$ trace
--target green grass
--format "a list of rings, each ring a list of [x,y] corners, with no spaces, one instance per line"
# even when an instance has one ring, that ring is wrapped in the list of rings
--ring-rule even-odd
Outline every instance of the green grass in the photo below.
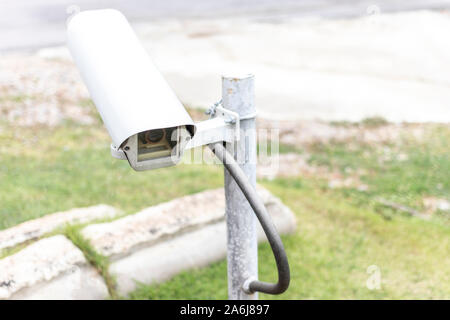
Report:
[[[76,126],[67,127],[50,130],[21,129],[21,131],[4,129],[0,136],[0,230],[30,219],[54,212],[103,203],[118,207],[126,213],[132,213],[151,205],[172,199],[181,195],[191,194],[210,188],[220,187],[223,183],[223,170],[217,166],[181,165],[176,167],[138,173],[133,171],[126,162],[113,159],[109,153],[109,140],[103,128]]]
[[[360,126],[368,128],[375,128],[384,126],[390,123],[384,118],[379,116],[375,116],[373,117],[369,117],[365,118],[358,122],[354,122],[345,120],[341,121],[331,121],[330,124],[335,126],[350,127],[356,126]]]
[[[347,175],[360,171],[360,180],[369,186],[367,193],[352,189],[330,189],[324,179],[295,177],[261,182],[293,210],[297,218],[297,232],[283,238],[291,266],[292,282],[288,291],[280,296],[260,295],[269,299],[359,299],[450,298],[450,225],[447,212],[426,221],[415,218],[377,204],[376,197],[382,197],[423,211],[422,200],[426,195],[449,199],[450,189],[449,127],[430,125],[424,140],[418,141],[405,136],[399,143],[376,145],[364,145],[357,142],[318,144],[307,147],[280,146],[281,152],[305,152],[311,155],[309,164],[325,166]],[[132,170],[125,161],[114,160],[109,153],[109,138],[101,126],[81,126],[68,123],[65,127],[20,129],[5,125],[0,126],[0,230],[33,218],[68,209],[105,203],[119,208],[128,214],[157,203],[223,185],[223,169],[219,166],[181,165],[176,167],[138,173]],[[160,285],[141,285],[129,296],[134,299],[221,299],[227,297],[225,260],[205,268],[187,271]],[[80,226],[69,226],[56,232],[66,235],[78,246],[107,282],[112,298],[118,298],[114,288],[114,280],[108,272],[109,260],[98,254],[79,233]],[[276,281],[276,271],[271,250],[267,244],[261,244],[259,252],[259,276],[263,281]],[[372,265],[380,267],[382,283],[380,290],[368,290],[365,283],[370,276],[366,269]],[[6,254],[14,253],[22,247],[10,249]],[[400,160],[399,154],[407,155]]]
[[[347,190],[339,190],[345,195],[349,195],[360,204],[372,202],[379,196],[423,211],[422,199],[427,196],[432,196],[449,199],[450,193],[450,152],[448,146],[450,139],[450,127],[442,125],[429,125],[425,132],[422,140],[418,141],[408,136],[400,137],[398,142],[374,145],[359,144],[355,141],[344,143],[316,144],[312,146],[310,162],[311,164],[337,170],[345,175],[349,175],[361,169],[360,179],[369,186],[368,192],[362,193],[353,189]]]
[[[67,225],[62,232],[66,237],[72,241],[72,243],[80,249],[89,263],[96,268],[99,273],[103,278],[109,291],[110,297],[114,299],[119,298],[118,294],[116,290],[116,281],[114,277],[109,273],[109,259],[101,254],[97,253],[88,240],[83,237],[80,231],[83,226]]]

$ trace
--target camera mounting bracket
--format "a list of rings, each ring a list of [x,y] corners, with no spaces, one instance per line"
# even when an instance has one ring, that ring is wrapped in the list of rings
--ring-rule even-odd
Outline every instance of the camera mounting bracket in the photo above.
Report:
[[[219,142],[227,142],[231,143],[240,140],[240,119],[238,114],[219,105],[215,105],[213,113],[206,113],[211,115],[210,119],[196,123],[196,132],[193,138],[188,141],[185,147],[186,150]],[[110,147],[111,154],[114,158],[122,160],[127,160],[125,153],[119,148],[112,143]]]

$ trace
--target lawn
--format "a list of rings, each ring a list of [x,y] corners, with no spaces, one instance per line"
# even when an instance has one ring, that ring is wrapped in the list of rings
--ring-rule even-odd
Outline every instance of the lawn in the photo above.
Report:
[[[397,143],[374,145],[329,142],[297,147],[282,146],[281,150],[309,154],[309,164],[339,171],[344,176],[351,176],[358,172],[358,180],[369,188],[361,190],[356,187],[333,188],[324,177],[300,176],[258,181],[288,204],[297,217],[298,227],[295,234],[283,237],[291,265],[292,283],[287,292],[279,296],[261,295],[261,298],[301,299],[444,298],[450,299],[450,231],[449,212],[435,211],[427,220],[411,217],[408,213],[381,205],[377,199],[383,198],[420,211],[426,211],[422,201],[424,197],[450,198],[450,157],[448,147],[450,136],[450,126],[428,125],[424,139],[419,141],[408,136]],[[133,213],[147,206],[222,185],[223,175],[221,166],[181,165],[177,167],[138,173],[131,170],[126,162],[115,160],[109,155],[109,138],[101,125],[91,126],[67,123],[54,128],[18,128],[4,123],[0,128],[0,229],[8,228],[21,222],[47,214],[72,208],[106,203],[122,209],[125,214]],[[187,271],[160,285],[142,285],[129,296],[134,299],[226,299],[226,262],[222,261],[203,269]],[[259,252],[259,274],[261,280],[272,281],[276,280],[276,271],[271,251],[267,244],[261,244]],[[381,289],[368,289],[365,282],[373,276],[372,267],[380,271]]]

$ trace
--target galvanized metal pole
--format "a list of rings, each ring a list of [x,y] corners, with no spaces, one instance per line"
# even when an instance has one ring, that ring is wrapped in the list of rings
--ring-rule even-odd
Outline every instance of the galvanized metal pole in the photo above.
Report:
[[[228,291],[229,299],[236,300],[258,299],[257,293],[249,294],[245,293],[242,288],[245,281],[250,278],[257,279],[258,265],[256,218],[254,213],[247,200],[230,174],[225,169],[225,190],[228,251],[227,255],[228,271]],[[223,107],[238,113],[241,119],[240,124],[240,140],[233,145],[227,145],[227,149],[233,152],[235,158],[253,186],[256,186],[256,131],[255,118],[254,75],[245,75],[243,76],[222,76],[222,101]]]

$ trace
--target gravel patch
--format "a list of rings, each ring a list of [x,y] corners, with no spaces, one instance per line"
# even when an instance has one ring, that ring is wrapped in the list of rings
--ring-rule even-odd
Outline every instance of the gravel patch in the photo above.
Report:
[[[33,55],[9,55],[0,57],[0,119],[18,126],[32,126],[39,125],[56,126],[67,120],[72,120],[81,124],[93,124],[95,119],[92,115],[92,108],[86,105],[89,101],[89,95],[77,71],[71,62],[57,59],[48,59]]]

